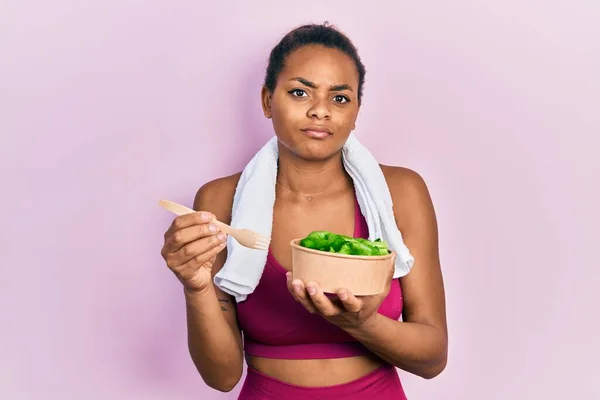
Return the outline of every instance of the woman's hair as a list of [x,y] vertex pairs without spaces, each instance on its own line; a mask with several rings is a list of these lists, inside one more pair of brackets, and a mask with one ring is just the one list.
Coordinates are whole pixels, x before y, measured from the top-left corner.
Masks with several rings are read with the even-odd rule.
[[359,104],[361,100],[365,75],[365,67],[361,61],[356,48],[348,37],[336,28],[326,23],[323,24],[311,24],[301,26],[291,31],[283,37],[277,45],[271,51],[264,84],[270,92],[274,92],[278,77],[284,67],[285,61],[287,57],[296,50],[303,46],[318,45],[324,46],[328,48],[337,49],[349,56],[355,63],[359,79],[358,93],[357,93]]

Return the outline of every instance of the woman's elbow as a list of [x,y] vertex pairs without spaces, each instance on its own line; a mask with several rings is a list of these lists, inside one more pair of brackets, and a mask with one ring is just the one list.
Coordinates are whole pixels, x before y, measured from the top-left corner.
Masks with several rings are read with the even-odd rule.
[[436,377],[442,373],[445,369],[447,365],[447,357],[444,357],[443,359],[427,368],[422,370],[418,375],[423,378],[426,379],[432,379]]
[[203,381],[206,385],[215,390],[222,392],[230,392],[235,388],[241,379],[243,372],[243,366],[240,361],[239,365],[230,365],[225,368],[220,368],[220,372],[214,369],[207,371],[199,371]]
[[225,377],[221,377],[215,380],[211,380],[205,379],[204,381],[206,385],[215,390],[222,392],[229,392],[233,390],[237,385],[241,379],[241,373],[237,374],[232,374]]
[[220,382],[216,384],[208,384],[209,387],[218,391],[225,393],[232,391],[236,386],[239,381],[235,382],[231,381],[233,382]]

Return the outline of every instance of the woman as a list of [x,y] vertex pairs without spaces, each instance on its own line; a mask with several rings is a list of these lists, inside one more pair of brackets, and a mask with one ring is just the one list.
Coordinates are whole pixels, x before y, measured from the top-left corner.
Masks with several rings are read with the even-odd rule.
[[[230,222],[233,197],[240,174],[214,180],[199,188],[194,203],[195,213],[176,218],[166,233],[162,256],[183,285],[187,310],[189,352],[206,385],[221,391],[231,391],[242,377],[245,352],[248,371],[239,399],[302,398],[405,398],[395,367],[425,378],[434,378],[446,367],[447,337],[444,288],[438,253],[436,218],[427,187],[418,174],[406,168],[381,166],[394,203],[394,217],[415,262],[409,274],[399,279],[389,279],[388,291],[380,295],[357,297],[342,289],[337,300],[325,295],[315,282],[290,281],[291,252],[289,242],[314,230],[326,230],[347,235],[368,237],[364,220],[357,205],[353,183],[343,166],[341,149],[354,127],[361,104],[365,70],[354,46],[346,36],[328,25],[307,25],[289,32],[272,51],[262,94],[264,115],[272,120],[279,147],[279,159],[271,243],[268,260],[258,287],[240,304],[213,284],[213,278],[226,261],[226,236],[209,223],[213,217],[226,223]],[[289,340],[285,346],[268,342],[275,336]],[[299,324],[291,328],[283,323],[290,316]]]

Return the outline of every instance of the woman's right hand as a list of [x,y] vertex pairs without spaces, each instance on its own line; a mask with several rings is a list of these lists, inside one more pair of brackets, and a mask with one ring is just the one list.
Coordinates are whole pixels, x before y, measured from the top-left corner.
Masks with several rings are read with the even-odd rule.
[[176,217],[164,236],[164,243],[161,253],[168,266],[182,283],[187,291],[201,292],[207,289],[212,283],[212,276],[211,271],[216,259],[217,254],[226,247],[226,235],[218,230],[216,226],[210,223],[216,217],[210,213],[202,211]]

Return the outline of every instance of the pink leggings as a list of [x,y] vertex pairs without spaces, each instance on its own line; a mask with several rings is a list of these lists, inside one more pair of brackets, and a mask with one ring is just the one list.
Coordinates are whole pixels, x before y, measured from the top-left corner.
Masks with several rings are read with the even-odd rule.
[[407,400],[395,368],[387,364],[356,380],[344,384],[322,387],[305,387],[289,384],[263,374],[248,366],[247,375],[240,393],[238,400],[265,400],[269,399],[286,400],[315,400],[319,399],[374,400],[382,399],[389,400]]

